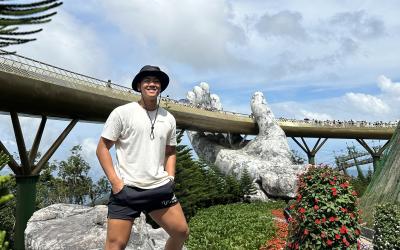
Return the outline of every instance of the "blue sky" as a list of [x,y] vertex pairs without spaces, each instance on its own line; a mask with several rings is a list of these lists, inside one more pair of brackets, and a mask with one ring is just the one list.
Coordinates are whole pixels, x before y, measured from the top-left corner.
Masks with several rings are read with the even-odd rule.
[[[394,0],[372,1],[308,1],[304,0],[290,1],[244,0],[227,1],[219,0],[172,0],[166,1],[154,0],[109,1],[103,0],[65,0],[52,22],[42,26],[44,30],[36,35],[37,41],[12,48],[22,55],[73,71],[104,80],[110,79],[117,84],[129,86],[133,76],[145,64],[159,65],[170,75],[171,83],[165,93],[176,99],[185,98],[187,92],[200,82],[208,82],[212,92],[220,96],[224,109],[244,113],[250,113],[249,101],[253,92],[262,91],[276,117],[350,120],[391,121],[400,119],[400,57],[398,47],[400,43],[400,20],[398,16],[400,2]],[[72,145],[82,144],[85,156],[97,174],[102,173],[93,153],[102,128],[102,124],[79,123],[74,129],[52,159],[64,159]],[[317,157],[318,161],[332,164],[334,153],[345,149],[346,144],[358,144],[352,141],[329,140]],[[12,152],[17,150],[9,116],[0,115],[0,138]],[[45,151],[66,125],[65,121],[50,121],[47,127],[40,151]],[[26,137],[27,145],[31,145],[39,119],[21,118]],[[290,139],[292,148],[298,149]]]

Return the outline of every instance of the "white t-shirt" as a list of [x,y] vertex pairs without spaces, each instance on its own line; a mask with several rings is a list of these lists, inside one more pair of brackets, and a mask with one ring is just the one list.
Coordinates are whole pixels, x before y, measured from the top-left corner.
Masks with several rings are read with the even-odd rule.
[[158,187],[165,184],[171,179],[168,175],[164,168],[165,154],[166,145],[176,146],[176,138],[176,122],[174,117],[165,109],[159,107],[158,112],[154,126],[154,140],[150,139],[151,129],[150,117],[153,122],[157,111],[149,111],[150,119],[145,109],[135,102],[134,102],[115,108],[109,116],[106,122],[101,136],[115,142],[117,162],[114,168],[117,174],[123,181],[125,185],[148,189]]

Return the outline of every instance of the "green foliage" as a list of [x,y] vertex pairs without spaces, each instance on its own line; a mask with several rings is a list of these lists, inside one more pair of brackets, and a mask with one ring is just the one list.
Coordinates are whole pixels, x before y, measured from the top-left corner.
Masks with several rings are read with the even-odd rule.
[[252,195],[256,194],[256,190],[257,191],[252,179],[247,169],[244,169],[240,179],[240,189],[243,193],[244,201],[248,202],[249,200],[250,202],[250,195]]
[[[0,209],[4,208],[7,203],[14,198],[14,195],[9,193],[8,185],[11,181],[12,177],[10,176],[0,176]],[[0,231],[0,250],[4,250],[8,249],[9,245],[9,243],[6,238],[6,231]],[[9,160],[8,156],[2,152],[0,152],[0,170],[6,165]],[[2,225],[0,228],[3,228]]]
[[363,195],[371,180],[373,175],[372,169],[369,169],[367,174],[366,176],[358,174],[357,177],[351,177],[351,178],[350,182],[354,189],[357,193],[360,198]]
[[291,150],[292,154],[291,155],[291,159],[294,164],[296,164],[300,165],[305,163],[306,161],[306,159],[302,156],[300,154],[297,150]]
[[287,249],[341,249],[345,248],[352,249],[357,249],[357,240],[360,234],[359,217],[359,210],[357,206],[357,195],[351,186],[348,178],[337,171],[325,166],[311,166],[305,174],[299,175],[297,201],[289,207],[293,215],[290,224]]
[[[63,3],[56,0],[43,0],[41,1],[36,1],[32,3],[23,3],[16,1],[11,2],[9,1],[0,1],[0,48],[12,45],[20,44],[32,41],[37,39],[31,38],[24,38],[24,36],[39,32],[43,29],[38,29],[20,32],[18,26],[25,25],[40,24],[50,22],[50,17],[56,14],[56,12],[46,13],[49,10],[59,6]],[[8,52],[0,51],[0,54],[8,54]]]
[[[109,184],[105,177],[100,178],[97,183],[93,183],[92,179],[88,174],[90,166],[83,158],[81,154],[81,146],[77,145],[71,149],[71,155],[64,161],[46,164],[41,172],[37,186],[36,205],[36,209],[40,209],[56,203],[64,203],[87,204],[94,205],[97,199],[103,195],[109,193],[111,189]],[[8,240],[12,247],[15,218],[15,201],[14,199],[0,206],[0,228],[5,229],[7,233]],[[12,191],[15,195],[16,189],[15,178],[11,177],[6,177],[10,179],[5,185],[7,189]],[[40,158],[40,153],[37,154]]]
[[400,206],[394,204],[387,203],[376,206],[374,216],[374,227],[375,233],[373,241],[374,249],[400,249]]
[[283,208],[283,203],[240,203],[225,205],[219,205],[200,210],[192,219],[189,224],[191,232],[186,245],[188,249],[202,250],[203,249],[208,250],[219,249],[223,250],[236,249],[257,249],[273,236],[276,229],[270,211],[276,208]]
[[83,158],[81,154],[82,149],[80,145],[75,145],[71,150],[71,154],[66,161],[60,161],[58,168],[58,175],[62,180],[64,189],[60,190],[65,194],[61,194],[67,199],[68,203],[84,205],[86,196],[90,193],[92,183],[92,179],[88,175],[90,169],[90,165]]

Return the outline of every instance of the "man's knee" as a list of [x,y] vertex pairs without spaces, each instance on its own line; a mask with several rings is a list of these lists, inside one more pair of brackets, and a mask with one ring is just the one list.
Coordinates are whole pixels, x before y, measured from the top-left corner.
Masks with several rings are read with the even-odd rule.
[[188,238],[189,234],[189,229],[187,225],[183,225],[181,226],[176,228],[176,230],[174,230],[174,235],[172,236],[177,237],[178,237],[185,240]]
[[111,239],[107,239],[106,246],[105,250],[121,250],[126,248],[127,244],[127,242],[121,239],[115,238],[109,238]]

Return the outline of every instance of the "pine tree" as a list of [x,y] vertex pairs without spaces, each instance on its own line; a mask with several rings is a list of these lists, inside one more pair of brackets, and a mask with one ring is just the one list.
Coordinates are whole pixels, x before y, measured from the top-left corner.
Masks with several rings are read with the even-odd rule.
[[256,194],[257,190],[251,177],[247,169],[244,169],[241,176],[240,181],[240,188],[243,194],[244,200],[245,202],[249,202],[250,200],[250,196]]
[[[49,18],[56,14],[56,12],[46,13],[48,10],[53,9],[63,4],[57,0],[50,0],[36,1],[32,3],[18,3],[1,0],[0,3],[0,49],[12,45],[21,44],[36,40],[35,38],[25,38],[24,36],[40,32],[43,29],[37,29],[25,31],[18,31],[19,27],[17,26],[26,25],[34,25],[46,23],[52,20]],[[8,54],[11,52],[0,51],[0,54]]]
[[240,201],[243,196],[241,190],[239,181],[235,177],[230,175],[226,176],[219,171],[215,166],[208,164],[201,159],[197,160],[194,160],[190,148],[186,145],[180,145],[183,135],[183,131],[178,131],[177,139],[178,143],[177,150],[177,156],[175,180],[175,192],[183,208],[187,220],[194,216],[199,209],[219,204],[226,204]]

